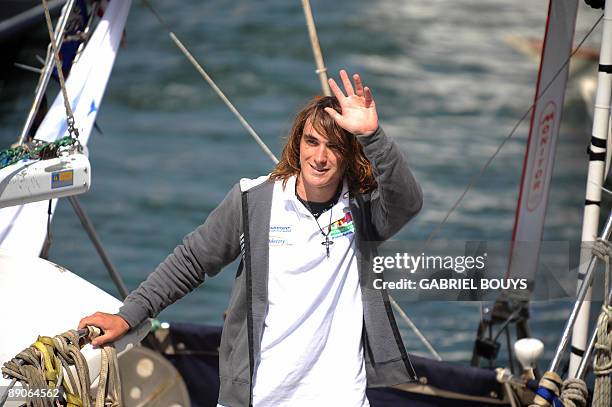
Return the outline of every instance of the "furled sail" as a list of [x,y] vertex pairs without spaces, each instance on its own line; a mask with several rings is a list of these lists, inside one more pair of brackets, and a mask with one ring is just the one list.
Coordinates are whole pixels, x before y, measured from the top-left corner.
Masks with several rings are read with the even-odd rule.
[[[550,1],[549,5],[545,36],[536,88],[535,101],[532,111],[530,128],[523,168],[520,190],[512,238],[512,244],[507,276],[511,278],[524,278],[533,283],[537,269],[555,154],[560,125],[569,67],[568,59],[571,53],[577,12],[578,0]],[[518,294],[506,293],[510,297]],[[514,298],[524,300],[528,298]]]
[[[111,1],[100,22],[78,60],[73,66],[66,84],[67,91],[74,114],[76,126],[80,134],[79,139],[82,145],[86,145],[95,121],[97,114],[115,59],[127,18],[131,0]],[[8,252],[38,256],[44,243],[47,230],[49,202],[43,201],[0,209],[0,248]],[[60,91],[37,131],[34,138],[46,141],[53,141],[68,135],[63,97]],[[54,212],[57,200],[51,202],[51,212]]]

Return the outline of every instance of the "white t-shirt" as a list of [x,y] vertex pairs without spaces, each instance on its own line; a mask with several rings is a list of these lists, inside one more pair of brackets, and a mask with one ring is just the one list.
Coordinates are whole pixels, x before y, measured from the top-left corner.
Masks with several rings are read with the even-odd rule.
[[319,216],[318,223],[326,234],[331,217],[330,248],[328,259],[323,243],[325,239],[314,218],[295,195],[295,176],[288,181],[284,191],[280,180],[275,183],[271,214],[269,241],[269,255],[268,306],[261,344],[261,356],[254,373],[253,407],[287,406],[296,407],[328,406],[359,407],[370,406],[365,393],[366,379],[362,344],[363,310],[355,250],[354,226],[349,207],[348,189],[345,183],[339,200],[332,208]]

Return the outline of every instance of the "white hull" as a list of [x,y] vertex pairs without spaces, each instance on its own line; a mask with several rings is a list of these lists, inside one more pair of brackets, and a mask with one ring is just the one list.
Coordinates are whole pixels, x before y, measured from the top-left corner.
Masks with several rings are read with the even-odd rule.
[[[3,305],[0,309],[0,365],[9,360],[22,350],[33,343],[38,335],[53,336],[78,327],[80,319],[97,311],[112,313],[117,312],[122,302],[85,280],[63,268],[52,263],[36,257],[15,256],[0,250],[0,295]],[[120,353],[137,344],[149,331],[150,325],[147,321],[114,344]],[[100,350],[94,349],[89,344],[83,348],[83,353],[88,362],[92,381],[98,376],[100,367]],[[8,379],[0,378],[0,389],[10,383]],[[15,406],[20,405],[15,399],[14,403],[8,402],[5,406]]]

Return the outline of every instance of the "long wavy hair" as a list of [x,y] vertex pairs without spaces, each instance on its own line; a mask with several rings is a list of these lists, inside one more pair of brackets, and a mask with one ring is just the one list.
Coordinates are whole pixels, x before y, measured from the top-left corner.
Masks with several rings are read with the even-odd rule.
[[335,96],[317,96],[310,101],[296,116],[284,147],[281,158],[269,177],[273,180],[283,180],[283,188],[289,178],[300,173],[300,144],[305,126],[309,121],[318,133],[325,136],[329,142],[338,146],[338,153],[344,172],[351,193],[366,193],[377,186],[371,164],[364,154],[362,146],[355,136],[342,128],[333,119],[323,108],[330,107],[341,113],[341,107]]

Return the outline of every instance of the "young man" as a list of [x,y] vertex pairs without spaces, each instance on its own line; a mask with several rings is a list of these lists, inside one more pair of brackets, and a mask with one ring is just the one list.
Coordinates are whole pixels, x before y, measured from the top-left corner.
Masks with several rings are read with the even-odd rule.
[[218,404],[227,407],[256,406],[330,406],[369,407],[364,388],[386,386],[413,381],[415,375],[402,343],[386,292],[372,288],[370,260],[375,252],[375,243],[389,238],[420,210],[422,203],[421,191],[396,144],[379,128],[376,108],[370,90],[354,75],[354,87],[344,70],[340,74],[346,96],[332,78],[329,82],[335,97],[314,98],[296,117],[280,162],[270,175],[238,183],[203,224],[190,234],[126,300],[118,315],[97,313],[80,321],[79,327],[96,324],[106,332],[94,341],[94,346],[115,340],[147,317],[151,317],[201,284],[205,276],[213,276],[240,255],[242,260],[233,286],[219,351],[221,386]]

